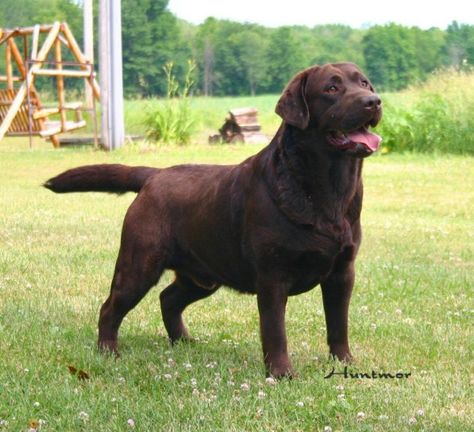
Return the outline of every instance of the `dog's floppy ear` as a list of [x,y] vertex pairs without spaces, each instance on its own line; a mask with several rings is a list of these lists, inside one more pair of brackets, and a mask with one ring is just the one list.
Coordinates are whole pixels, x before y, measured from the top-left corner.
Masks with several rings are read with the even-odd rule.
[[297,127],[300,129],[306,129],[310,121],[309,111],[305,96],[305,88],[309,69],[306,69],[294,76],[284,90],[276,106],[275,111],[286,123]]

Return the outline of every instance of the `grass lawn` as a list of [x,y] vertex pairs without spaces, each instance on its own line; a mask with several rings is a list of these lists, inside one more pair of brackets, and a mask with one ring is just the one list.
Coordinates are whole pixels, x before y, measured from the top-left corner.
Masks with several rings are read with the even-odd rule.
[[[105,358],[95,350],[98,309],[107,296],[119,242],[122,219],[135,194],[116,196],[93,193],[58,196],[40,187],[41,182],[67,168],[89,163],[114,162],[163,166],[184,162],[237,163],[260,148],[248,145],[222,146],[159,147],[146,153],[132,146],[112,153],[76,148],[53,150],[46,144],[29,151],[24,142],[0,142],[0,431],[24,431],[39,424],[42,431],[254,431],[366,431],[469,431],[474,423],[473,373],[474,201],[474,157],[399,155],[374,156],[365,162],[365,204],[363,212],[364,241],[357,263],[357,279],[350,312],[350,333],[355,363],[348,368],[351,373],[398,372],[411,373],[408,379],[346,379],[340,375],[324,379],[333,367],[342,372],[343,365],[328,360],[322,304],[319,288],[288,300],[287,325],[290,349],[298,378],[272,385],[265,381],[259,336],[256,299],[224,289],[188,309],[184,316],[197,343],[169,347],[159,310],[159,291],[170,282],[171,274],[165,274],[159,284],[126,319],[121,328],[121,359]],[[84,381],[69,372],[70,365],[89,374]]]

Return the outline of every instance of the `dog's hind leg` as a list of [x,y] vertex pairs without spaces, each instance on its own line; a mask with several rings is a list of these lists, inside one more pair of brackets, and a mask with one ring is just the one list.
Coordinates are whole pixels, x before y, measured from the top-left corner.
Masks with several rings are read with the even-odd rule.
[[109,297],[102,306],[100,311],[98,344],[99,348],[117,353],[117,338],[120,325],[123,319],[130,310],[134,308],[147,293],[158,281],[165,267],[165,251],[163,235],[155,224],[146,224],[146,213],[133,208],[133,204],[125,219],[122,235],[121,246],[114,273]]
[[171,342],[173,343],[181,339],[185,340],[190,339],[189,334],[183,322],[182,313],[187,306],[199,300],[207,297],[216,292],[219,286],[213,286],[206,288],[199,286],[191,279],[182,275],[176,274],[176,280],[160,293],[160,298],[162,315],[165,327]]
[[121,251],[117,263],[109,297],[102,306],[100,311],[99,326],[99,337],[98,342],[99,348],[117,353],[117,340],[118,330],[123,319],[130,310],[134,308],[147,293],[158,281],[164,267],[145,253],[124,253]]

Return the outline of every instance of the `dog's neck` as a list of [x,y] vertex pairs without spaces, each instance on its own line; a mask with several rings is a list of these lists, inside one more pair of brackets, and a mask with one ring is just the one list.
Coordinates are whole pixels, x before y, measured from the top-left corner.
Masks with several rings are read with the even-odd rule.
[[362,182],[361,178],[362,166],[362,160],[350,156],[331,148],[325,141],[324,136],[314,129],[300,130],[292,126],[283,123],[273,142],[267,148],[267,164],[272,164],[272,169],[276,177],[276,183],[272,188],[278,205],[287,215],[291,219],[300,224],[314,226],[324,223],[343,224],[348,211],[360,213],[360,204],[354,206],[354,198],[362,198]]

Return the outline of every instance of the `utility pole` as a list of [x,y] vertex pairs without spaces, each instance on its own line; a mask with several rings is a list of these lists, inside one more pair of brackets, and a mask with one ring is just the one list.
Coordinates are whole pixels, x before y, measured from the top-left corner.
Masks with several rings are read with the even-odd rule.
[[[90,64],[94,64],[93,37],[93,0],[83,0],[83,24],[84,46],[84,52],[85,56],[90,63]],[[91,86],[85,82],[85,86],[86,104],[87,108],[93,108],[93,95]]]
[[99,41],[100,61],[99,65],[101,96],[101,120],[102,142],[105,147],[110,150],[122,147],[125,139],[123,101],[122,49],[121,20],[121,0],[100,0],[99,19]]

